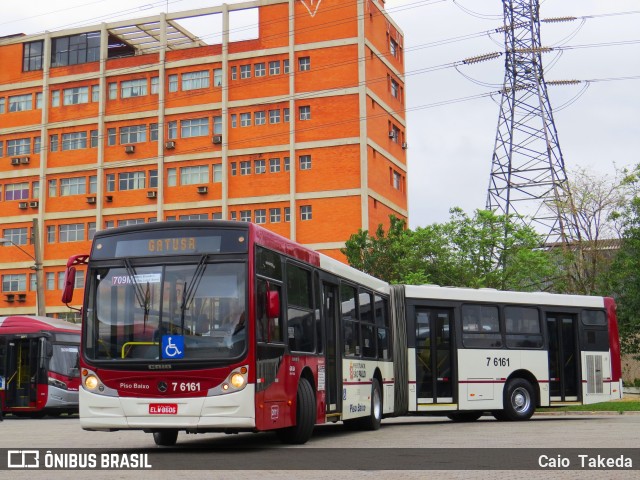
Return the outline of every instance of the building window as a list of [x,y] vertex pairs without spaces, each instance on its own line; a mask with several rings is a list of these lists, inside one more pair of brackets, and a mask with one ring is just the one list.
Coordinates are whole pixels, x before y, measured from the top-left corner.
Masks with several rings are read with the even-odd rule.
[[237,174],[237,163],[235,162],[231,162],[230,167],[231,165],[231,174],[232,176],[236,176]]
[[168,91],[171,92],[177,92],[178,90],[178,75],[176,74],[172,74],[168,76]]
[[62,151],[72,150],[83,149],[87,148],[87,132],[76,132],[72,133],[62,134]]
[[299,119],[302,121],[311,120],[311,107],[309,106],[300,106],[299,109]]
[[23,43],[23,72],[31,71],[42,70],[43,66],[43,53],[44,43],[43,39],[38,41]]
[[73,178],[64,178],[60,180],[60,196],[66,196],[84,194],[86,193],[86,177],[75,177]]
[[62,225],[59,226],[59,242],[62,243],[80,241],[84,241],[84,234],[85,226],[81,223],[76,224]]
[[183,221],[187,220],[208,220],[208,215],[209,214],[206,213],[202,214],[193,214],[181,215],[179,216],[179,220]]
[[222,117],[220,116],[214,116],[213,119],[213,134],[222,134]]
[[2,276],[2,292],[19,292],[26,291],[26,274],[6,274]]
[[116,100],[117,98],[117,82],[110,82],[108,85],[108,94],[109,100]]
[[53,90],[51,93],[51,103],[52,107],[59,107],[60,105],[60,91],[58,90]]
[[46,231],[47,229],[47,243],[55,243],[56,241],[56,230],[55,226],[49,225],[51,226],[47,226]]
[[[25,226],[24,228],[14,228],[4,229],[2,236],[10,242],[17,245],[27,245],[27,240],[28,230]],[[8,242],[3,245],[11,245]]]
[[190,138],[203,136],[207,136],[209,133],[209,122],[208,118],[198,118],[200,119],[181,120],[181,138]]
[[51,178],[48,182],[48,196],[51,197],[56,197],[57,195],[57,180]]
[[274,110],[269,110],[269,123],[272,124],[276,124],[280,123],[280,111],[281,110],[278,109]]
[[151,78],[151,94],[159,94],[159,77],[156,76]]
[[0,114],[4,114],[5,112],[5,99],[4,97],[0,97]]
[[9,112],[16,112],[23,111],[32,110],[32,98],[33,98],[32,94],[24,94],[26,95],[9,96]]
[[269,75],[276,75],[280,74],[280,62],[281,61],[278,60],[274,61],[270,61],[269,64]]
[[106,177],[106,191],[109,192],[114,192],[115,190],[115,174],[107,174]]
[[290,109],[288,108],[284,108],[283,111],[283,119],[285,123],[290,121]]
[[279,223],[281,220],[281,209],[279,208],[271,208],[270,211],[270,222],[273,223]]
[[264,111],[259,111],[254,113],[255,117],[255,125],[262,125],[266,124],[266,112]]
[[76,88],[63,89],[63,105],[70,105],[83,104],[88,103],[89,95],[89,87],[74,87]]
[[140,171],[136,172],[125,172],[118,175],[119,190],[123,191],[141,189],[145,188],[146,179],[145,176],[145,172]]
[[5,201],[18,200],[24,200],[29,198],[29,182],[21,182],[19,183],[7,184],[5,187]]
[[152,123],[149,125],[150,137],[150,141],[158,141],[158,123]]
[[256,209],[254,213],[254,222],[257,224],[262,224],[266,223],[266,209]]
[[258,63],[254,65],[254,73],[255,77],[261,77],[266,75],[266,72],[265,63]]
[[121,82],[121,98],[129,98],[147,95],[147,79],[137,79],[135,80],[130,80]]
[[170,141],[177,138],[177,121],[169,121],[167,125],[167,137]]
[[80,64],[99,60],[100,40],[100,32],[90,32],[64,37],[56,38],[52,39],[51,66],[54,67]]
[[240,116],[240,123],[241,127],[246,127],[251,126],[251,114],[250,112],[248,113],[241,113]]
[[214,164],[212,165],[213,169],[213,176],[212,180],[214,183],[218,183],[222,182],[222,164]]
[[232,66],[231,69],[231,78],[232,80],[236,80],[237,78],[237,68],[236,66]]
[[399,143],[400,135],[400,131],[398,127],[392,124],[391,126],[390,135],[391,140],[396,143]]
[[394,189],[401,190],[401,186],[402,184],[401,179],[401,175],[398,171],[393,171],[392,176],[392,184]]
[[284,59],[283,62],[283,70],[284,74],[286,74],[290,73],[290,68],[289,59]]
[[205,166],[180,167],[180,185],[209,184],[209,171],[208,166],[204,165]]
[[94,102],[99,102],[100,100],[100,85],[91,85],[91,101]]
[[214,87],[221,87],[222,85],[222,81],[223,77],[222,73],[222,69],[216,68],[218,69],[214,69],[214,74],[213,72],[214,78]]
[[120,127],[120,143],[123,145],[129,144],[146,142],[146,125],[134,125],[136,126]]
[[269,160],[269,169],[270,173],[277,173],[281,171],[280,158],[272,158],[270,159]]
[[[74,288],[79,289],[83,289],[85,284],[85,272],[81,270],[78,270],[75,277]],[[59,274],[62,279],[62,286],[59,290],[64,290],[64,288],[65,272],[60,272]]]
[[116,128],[108,128],[107,133],[107,144],[108,146],[112,146],[116,145]]
[[242,79],[246,79],[251,78],[251,65],[241,65],[240,68],[240,78]]
[[41,92],[37,92],[36,95],[36,109],[42,109],[43,103],[43,93]]
[[192,72],[182,74],[182,90],[186,91],[198,89],[208,88],[209,84],[210,74],[208,70]]
[[131,219],[128,219],[118,220],[118,226],[128,226],[133,225],[144,224],[145,222],[146,221],[142,218],[135,218]]
[[177,184],[177,173],[176,168],[169,168],[167,171],[167,186],[169,187],[176,186]]
[[286,222],[290,222],[290,207],[285,207],[284,210],[284,221]]
[[266,161],[264,160],[256,160],[254,161],[254,165],[255,173],[258,174],[262,174],[266,173]]
[[240,213],[240,221],[245,222],[251,222],[251,217],[252,213],[251,210],[241,210]]
[[312,164],[311,155],[303,155],[299,157],[299,166],[300,170],[310,170],[312,166]]
[[97,193],[97,176],[93,175],[89,177],[89,193],[93,194]]
[[46,290],[51,291],[55,289],[55,272],[46,272]]
[[394,79],[390,79],[391,93],[393,97],[399,99],[399,85]]
[[237,213],[235,211],[231,211],[233,212],[230,212],[230,219],[235,221],[237,217]]
[[32,198],[39,198],[40,182],[38,181],[34,181],[32,184]]
[[37,285],[36,278],[36,274],[29,274],[29,287],[30,291],[37,291]]
[[212,220],[222,220],[222,213],[220,212],[216,212],[212,213]]
[[290,158],[288,157],[284,157],[284,171],[289,171],[290,169]]
[[251,162],[249,161],[244,161],[240,162],[240,174],[243,175],[250,175],[251,173]]
[[33,153],[35,154],[40,153],[41,149],[41,137],[39,136],[35,137],[34,138],[34,144]]
[[[4,142],[0,140],[0,157],[3,157],[4,155]],[[1,194],[1,190],[0,192]],[[1,201],[1,197],[0,199]]]
[[7,156],[27,155],[31,153],[31,138],[23,138],[21,139],[7,140]]
[[300,57],[298,60],[299,71],[309,71],[310,69],[310,57],[306,56],[308,57]]
[[98,130],[91,130],[90,133],[90,147],[93,148],[97,148],[98,146]]
[[389,49],[390,53],[393,57],[397,57],[398,51],[398,45],[396,41],[394,39],[390,38],[389,41]]
[[157,188],[158,186],[158,169],[154,169],[149,171],[149,188]]
[[235,114],[231,114],[231,126],[232,128],[236,128],[237,126],[237,115]]
[[302,221],[311,220],[312,220],[312,206],[308,205],[304,206],[300,206],[300,217]]

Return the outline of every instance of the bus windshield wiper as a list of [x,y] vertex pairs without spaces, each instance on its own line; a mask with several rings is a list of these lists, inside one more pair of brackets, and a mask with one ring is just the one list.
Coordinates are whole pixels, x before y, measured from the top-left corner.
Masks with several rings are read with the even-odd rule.
[[150,308],[150,286],[148,281],[146,285],[146,291],[143,291],[142,287],[136,279],[137,274],[131,263],[129,258],[124,258],[125,267],[133,285],[136,298],[140,307],[144,310],[143,327],[143,331],[146,330],[146,325]]
[[184,327],[185,313],[187,306],[191,303],[206,269],[206,262],[208,259],[208,255],[206,254],[201,256],[190,283],[186,283],[183,292],[181,308],[181,331],[184,332]]

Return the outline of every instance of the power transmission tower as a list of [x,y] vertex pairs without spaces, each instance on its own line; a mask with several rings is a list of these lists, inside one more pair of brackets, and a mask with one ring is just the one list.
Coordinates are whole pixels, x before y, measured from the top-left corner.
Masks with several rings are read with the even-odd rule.
[[542,47],[540,39],[539,0],[502,0],[504,16],[505,59],[505,77],[501,98],[500,111],[487,199],[487,209],[499,214],[520,216],[539,233],[546,237],[546,243],[568,242],[578,239],[573,227],[576,223],[571,218],[574,214],[564,164],[545,83],[541,55],[550,49]]

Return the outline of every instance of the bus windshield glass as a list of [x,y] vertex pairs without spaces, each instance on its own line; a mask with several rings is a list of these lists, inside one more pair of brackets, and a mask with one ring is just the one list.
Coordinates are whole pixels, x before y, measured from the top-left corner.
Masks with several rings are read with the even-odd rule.
[[49,368],[51,371],[67,377],[79,377],[78,358],[79,349],[78,345],[53,344],[53,354],[51,358]]
[[203,255],[192,264],[168,265],[138,265],[127,259],[122,266],[90,270],[87,282],[89,293],[83,349],[87,358],[100,361],[121,362],[205,361],[209,360],[220,361],[237,358],[246,350],[246,331],[245,324],[247,266],[245,262],[211,263],[209,255]]

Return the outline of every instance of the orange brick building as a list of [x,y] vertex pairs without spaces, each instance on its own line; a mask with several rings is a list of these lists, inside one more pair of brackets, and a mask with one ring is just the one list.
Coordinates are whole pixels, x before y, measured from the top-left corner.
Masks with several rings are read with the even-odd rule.
[[[404,66],[402,32],[385,11],[383,0],[265,0],[166,14],[36,35],[16,35],[0,38],[0,236],[7,241],[0,248],[1,297],[0,315],[35,312],[37,276],[32,268],[36,257],[41,255],[46,313],[64,317],[70,310],[59,302],[66,260],[71,254],[88,253],[95,230],[134,223],[176,219],[227,219],[254,222],[336,258],[342,258],[339,250],[352,233],[387,223],[390,214],[407,219]],[[233,16],[249,7],[258,13],[257,39],[230,41]],[[194,35],[180,22],[211,19],[220,25],[220,36]],[[41,243],[38,255],[33,243],[34,228]]]

